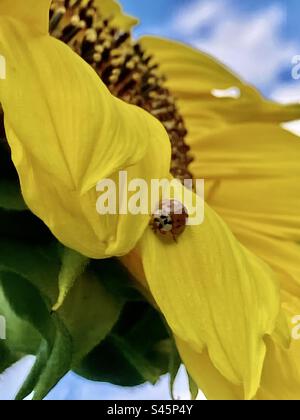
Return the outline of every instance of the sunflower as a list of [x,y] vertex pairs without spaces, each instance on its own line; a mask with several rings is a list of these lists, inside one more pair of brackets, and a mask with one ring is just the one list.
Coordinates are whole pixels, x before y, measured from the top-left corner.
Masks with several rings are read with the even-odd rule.
[[[33,391],[35,399],[42,399],[64,374],[72,369],[89,378],[123,384],[135,384],[147,380],[154,383],[162,373],[169,371],[173,379],[180,364],[177,349],[194,383],[211,399],[298,399],[300,368],[297,356],[300,341],[290,340],[292,321],[300,310],[298,277],[299,201],[297,192],[299,139],[281,128],[281,123],[300,118],[300,106],[285,107],[269,102],[210,57],[183,45],[153,37],[133,42],[130,31],[135,20],[123,14],[119,5],[111,0],[86,1],[15,0],[14,5],[8,0],[0,0],[0,50],[5,62],[5,79],[0,80],[0,100],[3,111],[1,196],[3,239],[0,244],[1,289],[0,308],[7,320],[8,340],[1,343],[0,368],[4,369],[25,354],[37,354],[36,363],[17,397],[21,399]],[[206,179],[206,202],[179,182],[172,193],[163,191],[162,200],[181,200],[184,195],[206,213],[202,224],[188,226],[177,240],[166,242],[150,228],[150,214],[97,214],[97,182],[108,178],[116,181],[120,171],[126,171],[130,180],[142,177],[149,186],[153,179]],[[192,205],[185,210],[192,215]]]

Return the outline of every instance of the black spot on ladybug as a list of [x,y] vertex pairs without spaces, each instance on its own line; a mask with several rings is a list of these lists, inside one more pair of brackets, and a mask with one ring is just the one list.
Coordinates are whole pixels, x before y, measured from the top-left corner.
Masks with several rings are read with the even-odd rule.
[[171,238],[177,243],[177,237],[183,233],[185,229],[188,218],[188,213],[186,209],[182,203],[176,200],[163,200],[157,209],[154,213],[152,219],[150,223],[154,232],[162,235],[162,236]]

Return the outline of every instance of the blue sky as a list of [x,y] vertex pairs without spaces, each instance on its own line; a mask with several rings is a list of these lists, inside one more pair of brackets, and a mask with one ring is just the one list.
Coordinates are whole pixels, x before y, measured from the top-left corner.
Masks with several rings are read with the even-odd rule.
[[299,54],[300,46],[300,32],[299,28],[300,2],[296,0],[156,0],[149,2],[137,0],[122,0],[124,8],[133,15],[140,17],[141,23],[135,32],[137,36],[144,34],[153,34],[170,37],[193,45],[212,54],[231,67],[245,79],[259,87],[264,94],[281,100],[281,96],[296,89],[299,98],[300,92],[299,83],[294,83],[291,79],[291,60],[294,55]]
[[[300,55],[300,31],[299,26],[300,0],[148,0],[121,0],[127,12],[140,18],[141,23],[135,30],[135,37],[145,34],[154,34],[180,40],[211,53],[231,67],[245,79],[258,87],[265,95],[281,101],[300,100],[300,81],[293,81],[291,77],[291,62],[293,55]],[[148,385],[131,390],[85,381],[73,374],[68,374],[49,396],[49,399],[161,399],[169,398],[168,391],[167,378],[163,378],[161,382],[155,387]],[[5,394],[0,394],[0,399],[11,398],[16,388],[16,372],[12,370],[0,379],[0,383],[5,385]],[[177,395],[183,397],[187,395],[186,378],[182,372],[177,387]],[[31,364],[31,359],[27,359],[18,369],[18,382]]]

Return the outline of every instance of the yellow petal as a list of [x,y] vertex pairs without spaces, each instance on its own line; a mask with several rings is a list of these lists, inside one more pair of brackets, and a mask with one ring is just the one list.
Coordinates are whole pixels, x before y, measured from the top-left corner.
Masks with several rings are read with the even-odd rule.
[[[224,66],[208,55],[200,52],[183,44],[154,37],[145,37],[140,40],[141,44],[147,52],[153,55],[153,61],[158,63],[161,71],[167,78],[166,85],[177,99],[180,112],[184,118],[188,131],[188,141],[192,147],[201,143],[201,136],[237,123],[254,122],[281,122],[300,119],[300,105],[283,106],[264,100],[254,88],[246,84]],[[237,98],[231,97],[217,97],[213,91],[227,91],[231,88],[235,88],[240,93]]]
[[[276,344],[269,336],[266,340],[267,351],[259,390],[253,399],[258,400],[300,400],[300,364],[299,360],[300,340],[293,341],[290,350],[284,349]],[[201,353],[197,353],[187,343],[177,339],[176,341],[182,359],[190,374],[196,382],[208,400],[244,400],[243,388],[234,384],[227,380],[213,365],[206,350]]]
[[[283,297],[283,305],[289,317],[290,324],[290,328],[292,332],[292,343],[289,350],[282,349],[269,339],[267,342],[268,350],[263,372],[261,387],[257,395],[257,399],[270,400],[300,400],[300,336],[299,332],[300,316],[300,300],[284,292]],[[298,327],[292,320],[297,319]]]
[[300,172],[299,160],[300,156],[300,143],[299,138],[275,125],[254,123],[233,126],[229,128],[204,136],[200,145],[194,145],[195,154],[201,153],[201,159],[194,163],[194,174],[203,176],[211,185],[207,198],[208,202],[227,222],[243,244],[262,257],[282,274],[292,279],[282,284],[292,292],[297,292],[300,297],[300,272],[299,257],[300,247],[295,243],[300,241],[300,186],[299,182]]
[[0,17],[11,18],[16,19],[32,28],[31,29],[36,31],[42,34],[48,33],[49,11],[51,0],[12,0],[14,1],[6,0],[0,0]]
[[[287,348],[282,347],[274,335],[265,339],[267,350],[259,389],[253,399],[258,400],[288,400],[292,399],[297,400],[300,398],[300,363],[299,359],[300,343],[299,326],[297,328],[298,340],[293,340],[291,346]],[[225,378],[213,365],[206,350],[201,353],[194,351],[189,344],[177,338],[176,343],[182,359],[187,369],[202,391],[208,400],[244,400],[243,390],[241,386],[237,386]],[[295,326],[292,321],[298,313],[298,326],[300,323],[300,301],[286,294],[282,297],[285,302],[283,306],[285,313],[289,320],[290,332]],[[277,327],[284,329],[284,334],[286,333],[285,326],[280,325],[281,319]]]
[[201,159],[197,159],[194,165],[195,176],[202,176],[210,182],[215,182],[215,188],[208,198],[211,205],[229,219],[238,219],[243,224],[255,231],[279,238],[300,241],[300,187],[299,183],[300,171],[300,142],[298,137],[273,124],[248,123],[248,124],[237,125],[203,136],[201,144],[194,146],[193,150],[197,156],[201,154]]
[[281,286],[283,289],[296,296],[300,296],[300,268],[299,263],[300,245],[291,241],[287,241],[255,232],[242,226],[236,221],[230,225],[241,242],[247,245],[247,248],[258,255],[268,263],[273,269],[277,271],[281,281]]
[[[184,117],[189,133],[188,137],[195,159],[191,166],[193,176],[206,178],[207,201],[225,220],[241,242],[271,265],[279,274],[283,289],[300,297],[299,280],[300,276],[299,253],[300,223],[299,167],[300,145],[299,138],[288,133],[278,126],[282,122],[300,118],[300,105],[283,106],[275,104],[262,98],[255,89],[245,84],[229,71],[210,57],[195,50],[173,42],[163,41],[153,38],[146,38],[142,42],[145,49],[154,55],[154,60],[160,63],[161,70],[168,78],[167,85],[178,99],[180,111]],[[283,342],[282,332],[278,331],[272,339],[267,339],[268,349],[261,389],[256,398],[292,398],[299,397],[299,352],[299,342],[292,342],[291,350],[284,350],[277,344],[278,338]],[[205,368],[215,381],[210,378],[202,379],[212,395],[236,398],[236,389],[232,390],[232,384],[217,375],[211,366]],[[197,363],[197,354],[187,357],[193,361],[189,365],[200,375],[204,357]],[[236,97],[229,97],[230,88],[235,88]],[[287,302],[283,299],[284,308]]]
[[243,387],[229,382],[215,367],[211,361],[206,349],[202,353],[194,351],[189,344],[177,338],[176,343],[183,362],[186,368],[200,389],[208,400],[244,400]]
[[[275,328],[280,306],[279,290],[276,278],[270,268],[239,244],[226,225],[213,210],[206,206],[204,224],[189,226],[176,243],[171,241],[168,245],[149,228],[143,236],[140,246],[143,264],[148,284],[154,298],[175,335],[190,346],[195,352],[200,353],[207,348],[210,359],[217,370],[228,380],[234,384],[243,386],[246,399],[252,398],[258,390],[265,354],[265,345],[263,340],[264,334],[272,334]],[[174,196],[182,202],[182,188],[179,184]],[[187,196],[193,193],[186,191]],[[190,208],[189,214],[193,213]]]
[[[196,178],[205,178],[208,203],[223,217],[243,244],[271,264],[281,275],[283,287],[300,297],[299,286],[300,271],[299,258],[299,246],[294,243],[300,241],[300,186],[299,182],[300,170],[300,143],[299,138],[282,129],[278,123],[300,118],[300,105],[283,106],[267,101],[253,88],[247,85],[223,66],[207,55],[178,43],[147,37],[142,40],[143,47],[154,55],[167,79],[168,86],[177,98],[180,110],[184,117],[189,133],[188,137],[194,158],[190,168]],[[225,90],[231,87],[237,87],[240,91],[240,98],[217,98],[211,94],[214,89]]]
[[127,31],[129,30],[138,23],[138,19],[127,15],[124,13],[118,1],[114,0],[94,0],[94,2],[100,12],[101,16],[110,20],[111,25],[117,27],[115,28],[122,29]]
[[96,189],[97,182],[106,178],[117,180],[119,170],[128,169],[128,179],[139,177],[147,180],[164,177],[169,172],[170,160],[170,142],[165,130],[158,121],[141,109],[126,104],[112,96],[91,67],[65,45],[49,36],[36,36],[28,25],[0,17],[0,49],[6,60],[7,78],[0,81],[0,101],[4,110],[6,134],[12,151],[12,157],[20,178],[23,196],[29,208],[44,221],[54,234],[64,245],[92,258],[99,258],[127,253],[138,241],[149,221],[148,215],[99,215],[96,211],[97,194]]

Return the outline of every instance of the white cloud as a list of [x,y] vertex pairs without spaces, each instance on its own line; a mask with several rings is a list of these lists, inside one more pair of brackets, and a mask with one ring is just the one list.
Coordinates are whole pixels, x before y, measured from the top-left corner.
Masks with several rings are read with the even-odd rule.
[[272,93],[271,96],[272,99],[278,102],[286,104],[293,103],[297,102],[300,103],[300,81],[298,82],[293,82],[286,84],[282,84],[276,87],[275,88]]
[[[212,28],[210,35],[206,38],[202,37],[198,38],[196,33],[192,41],[195,46],[212,54],[229,66],[247,80],[258,85],[272,85],[276,80],[281,70],[290,64],[292,56],[297,53],[297,47],[293,42],[289,41],[283,40],[281,36],[281,31],[286,21],[286,15],[284,9],[277,5],[273,5],[269,7],[251,14],[243,15],[237,12],[230,1],[220,3],[218,0],[210,0],[210,12],[208,22]],[[199,1],[195,1],[194,6],[194,10],[195,16],[206,5]],[[178,31],[180,31],[180,13],[178,17],[176,24]],[[183,34],[185,30],[185,22],[183,28]],[[191,15],[194,13],[190,10]]]
[[175,14],[171,22],[170,27],[178,31],[182,34],[189,36],[194,34],[201,29],[206,25],[212,23],[217,19],[219,19],[219,16],[223,14],[225,10],[225,3],[218,0],[216,1],[207,0],[202,2],[197,1],[188,5],[183,8],[178,10]]
[[183,6],[176,10],[170,23],[161,27],[144,28],[138,32],[155,34],[175,38],[186,42],[214,56],[232,69],[247,81],[267,91],[277,83],[281,71],[291,65],[292,57],[300,52],[296,42],[284,39],[282,35],[287,18],[285,9],[276,3],[267,7],[260,8],[251,12],[244,13],[230,0],[195,0],[190,6]]
[[204,50],[214,55],[223,62],[231,67],[245,79],[257,85],[272,85],[276,80],[279,74],[283,68],[290,64],[291,58],[296,52],[296,46],[291,42],[282,40],[280,36],[280,31],[285,21],[285,15],[282,9],[276,6],[272,6],[251,16],[237,16],[234,11],[229,11],[226,17],[216,25],[215,29],[209,39],[195,39],[193,43],[200,49]]

